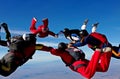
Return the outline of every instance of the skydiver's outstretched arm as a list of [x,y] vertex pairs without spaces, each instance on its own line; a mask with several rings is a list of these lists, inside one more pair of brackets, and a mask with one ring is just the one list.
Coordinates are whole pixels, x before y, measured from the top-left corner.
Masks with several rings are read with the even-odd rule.
[[112,52],[115,56],[120,57],[120,52],[117,52],[112,49]]

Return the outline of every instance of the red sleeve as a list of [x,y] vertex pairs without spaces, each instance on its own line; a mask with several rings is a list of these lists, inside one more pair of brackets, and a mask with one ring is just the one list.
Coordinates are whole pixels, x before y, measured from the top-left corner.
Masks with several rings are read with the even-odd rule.
[[54,36],[56,35],[54,32],[50,31],[49,30],[49,35]]
[[60,56],[61,52],[57,49],[54,49],[54,47],[51,51],[50,50],[51,54],[58,56]]
[[60,52],[58,49],[53,49],[55,48],[44,46],[44,44],[40,50],[44,51],[49,52],[54,55],[59,56],[60,56],[61,53]]

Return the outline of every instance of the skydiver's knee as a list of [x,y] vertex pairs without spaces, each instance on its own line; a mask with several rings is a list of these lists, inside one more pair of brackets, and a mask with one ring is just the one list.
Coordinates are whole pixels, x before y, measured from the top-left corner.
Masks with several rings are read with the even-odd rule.
[[108,67],[104,67],[106,68],[103,68],[102,72],[107,72],[108,71]]

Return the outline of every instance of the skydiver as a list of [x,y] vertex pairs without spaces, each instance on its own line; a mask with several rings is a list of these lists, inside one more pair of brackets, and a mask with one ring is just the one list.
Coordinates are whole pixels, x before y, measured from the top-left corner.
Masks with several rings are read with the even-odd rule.
[[107,47],[103,49],[95,49],[94,53],[91,59],[91,60],[86,59],[85,57],[85,53],[81,50],[75,47],[70,47],[68,48],[66,43],[61,42],[61,43],[58,44],[58,48],[57,49],[55,48],[43,45],[42,50],[40,47],[40,49],[38,48],[37,50],[50,52],[53,55],[59,56],[66,65],[68,67],[72,70],[80,74],[84,77],[88,78],[89,79],[93,77],[96,71],[97,72],[106,72],[108,70],[111,58],[112,53],[111,52],[111,48],[109,47]]
[[[119,46],[113,46],[111,43],[112,50],[112,54],[113,52],[112,57],[118,58],[116,59],[120,59],[120,43]],[[97,28],[97,27],[99,23],[98,22],[92,25],[92,33],[96,32]]]
[[38,20],[34,17],[32,20],[30,28],[31,33],[36,34],[34,35],[38,35],[38,37],[43,38],[48,36],[49,35],[53,36],[54,37],[58,37],[58,35],[53,32],[49,30],[48,25],[48,18],[46,18],[42,20],[43,24],[37,27],[39,28],[36,29],[35,25],[37,21]]
[[[112,56],[115,58],[119,59],[120,57],[118,54],[119,54],[119,52],[115,50],[113,50],[114,49],[113,47],[112,44],[111,45],[107,39],[107,37],[103,34],[99,34],[101,33],[96,32],[96,29],[99,23],[98,22],[92,25],[93,26],[92,31],[93,32],[89,34],[86,29],[86,27],[82,30],[80,30],[79,35],[77,34],[79,36],[76,36],[80,39],[76,40],[73,40],[70,44],[73,46],[82,47],[80,46],[88,45],[88,47],[94,50],[97,48],[100,48],[109,47],[113,48],[112,50],[113,55],[112,53]],[[72,35],[71,37],[73,37]]]
[[[0,61],[0,75],[4,76],[8,76],[14,72],[17,68],[25,63],[30,59],[31,59],[35,52],[35,48],[37,48],[36,41],[36,36],[33,34],[26,34],[14,36],[11,38],[11,35],[9,31],[6,23],[5,23],[1,24],[1,25],[4,29],[6,33],[6,37],[7,41],[1,40],[0,41],[0,45],[8,47],[9,49],[7,54],[3,56],[1,60]],[[40,48],[40,43],[38,47]],[[9,43],[8,41],[9,39]]]
[[[64,30],[61,30],[60,33],[61,35],[61,33],[64,34],[65,38],[71,41],[76,41],[80,39],[79,36],[80,30],[78,29],[74,29],[64,28]],[[83,23],[83,25],[81,27],[82,30],[85,30],[86,28],[86,26],[89,20],[87,18]]]

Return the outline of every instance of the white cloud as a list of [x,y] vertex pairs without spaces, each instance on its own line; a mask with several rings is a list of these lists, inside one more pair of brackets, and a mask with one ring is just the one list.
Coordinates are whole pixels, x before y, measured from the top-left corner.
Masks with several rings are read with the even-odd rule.
[[19,31],[15,30],[11,30],[9,31],[13,34],[20,34],[29,33],[31,32],[23,31]]
[[[13,30],[9,30],[11,34],[20,34],[29,33],[31,32],[23,31]],[[2,28],[1,31],[2,33],[6,33],[5,32]]]
[[58,43],[49,42],[43,41],[45,42],[36,42],[39,44],[43,44],[47,46],[52,46],[53,47],[58,45]]

